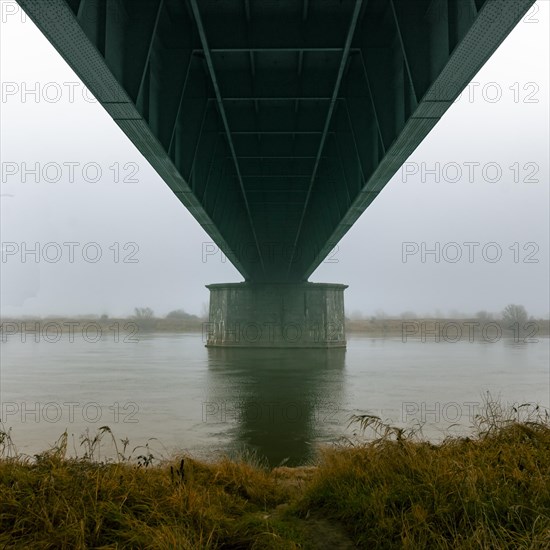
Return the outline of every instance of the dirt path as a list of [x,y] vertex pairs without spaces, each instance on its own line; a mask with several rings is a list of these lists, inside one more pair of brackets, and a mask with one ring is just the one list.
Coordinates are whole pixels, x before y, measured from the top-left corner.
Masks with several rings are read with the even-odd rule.
[[349,537],[341,525],[319,517],[310,517],[304,520],[304,532],[306,533],[308,542],[311,544],[311,549],[320,550],[355,550],[358,548]]
[[[307,517],[302,519],[298,518],[304,533],[308,541],[308,548],[312,550],[355,550],[357,547],[347,533],[342,525],[324,518],[317,513],[313,514],[308,513]],[[317,467],[311,466],[305,466],[300,468],[294,468],[280,467],[273,470],[278,482],[288,491],[291,497],[297,497],[302,490],[306,482],[314,473]],[[276,515],[284,513],[288,505],[284,504],[277,507],[273,514]]]

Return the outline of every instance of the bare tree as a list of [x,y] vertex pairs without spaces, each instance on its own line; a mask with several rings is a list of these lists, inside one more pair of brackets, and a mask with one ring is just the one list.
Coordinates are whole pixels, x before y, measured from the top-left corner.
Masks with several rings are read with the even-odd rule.
[[198,319],[196,315],[191,314],[182,309],[177,309],[179,310],[174,310],[168,313],[166,316],[167,319],[178,319],[182,320]]
[[137,306],[134,310],[135,314],[135,318],[141,320],[149,320],[154,318],[154,313],[152,309],[148,307],[141,308]]
[[[512,304],[508,304],[504,309],[502,313],[502,319],[504,323],[511,325],[518,323],[521,329],[528,319],[528,315],[526,310],[524,306],[520,305]],[[505,328],[511,328],[510,326]]]

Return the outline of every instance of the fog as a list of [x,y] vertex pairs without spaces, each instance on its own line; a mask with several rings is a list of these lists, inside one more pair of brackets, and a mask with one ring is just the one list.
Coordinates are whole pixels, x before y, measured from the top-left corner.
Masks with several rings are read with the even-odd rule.
[[[158,316],[179,308],[199,315],[208,301],[207,283],[241,281],[242,277],[212,244],[209,237],[90,94],[31,21],[18,13],[6,16],[2,0],[0,136],[1,173],[1,310],[2,316],[102,314],[122,316],[131,314],[136,306],[151,307]],[[346,309],[372,316],[381,311],[393,316],[409,310],[420,314],[472,314],[480,310],[498,313],[509,303],[523,304],[532,316],[547,317],[549,313],[549,65],[549,2],[539,2],[506,40],[438,124],[309,280],[346,283]]]

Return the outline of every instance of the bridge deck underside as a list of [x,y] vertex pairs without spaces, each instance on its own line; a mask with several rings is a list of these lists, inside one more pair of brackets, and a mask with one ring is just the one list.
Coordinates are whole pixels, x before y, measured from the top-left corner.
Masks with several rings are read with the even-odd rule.
[[17,0],[97,98],[248,281],[299,281],[307,278],[375,198],[532,4],[530,0],[220,0]]

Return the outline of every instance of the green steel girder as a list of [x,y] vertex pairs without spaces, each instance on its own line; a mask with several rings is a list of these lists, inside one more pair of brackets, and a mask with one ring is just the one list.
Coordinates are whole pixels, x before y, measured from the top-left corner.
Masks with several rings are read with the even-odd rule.
[[219,87],[217,77],[207,39],[202,21],[202,17],[198,6],[196,0],[189,0],[199,35],[208,69],[208,73],[213,84],[219,114],[222,121],[228,144],[234,164],[237,177],[242,194],[246,215],[257,250],[263,276],[266,276],[265,266],[250,208],[242,178],[239,164],[232,138],[232,134],[225,111],[222,96]]
[[305,281],[374,199],[534,2],[530,0],[303,0],[17,0],[148,161],[248,281]]
[[[437,122],[478,70],[534,2],[495,0],[476,3],[474,11],[472,2],[463,2],[436,0],[424,2],[422,11],[416,9],[421,3],[393,0],[395,10],[384,0],[370,3],[376,6],[381,17],[388,21],[392,19],[397,30],[398,25],[403,40],[394,35],[393,42],[373,27],[359,34],[355,44],[361,51],[360,58],[365,67],[365,82],[369,84],[372,95],[372,113],[376,118],[385,151],[372,171],[366,168],[365,181],[362,190],[355,196],[352,206],[336,227],[329,229],[328,224],[314,226],[314,221],[310,224],[308,234],[304,236],[303,249],[308,253],[296,270],[309,276],[372,201],[415,148]],[[393,59],[400,56],[404,62],[401,67],[393,65],[393,80],[385,83],[383,76]],[[321,193],[309,211],[312,219],[320,209]],[[406,52],[414,86],[408,80],[404,54]],[[421,98],[416,107],[412,90]],[[385,53],[386,65],[381,67],[380,59]],[[351,85],[357,84],[357,79],[349,79]],[[359,120],[353,115],[354,124]],[[337,131],[338,137],[344,133]]]
[[316,180],[318,170],[324,148],[325,142],[331,126],[333,113],[335,108],[343,76],[349,60],[349,54],[356,27],[363,4],[363,0],[356,0],[351,17],[341,57],[330,103],[324,124],[323,133],[321,137],[316,158],[302,212],[292,249],[292,253],[288,264],[287,277],[291,270],[297,247],[302,231],[304,221],[310,200],[313,187]]

